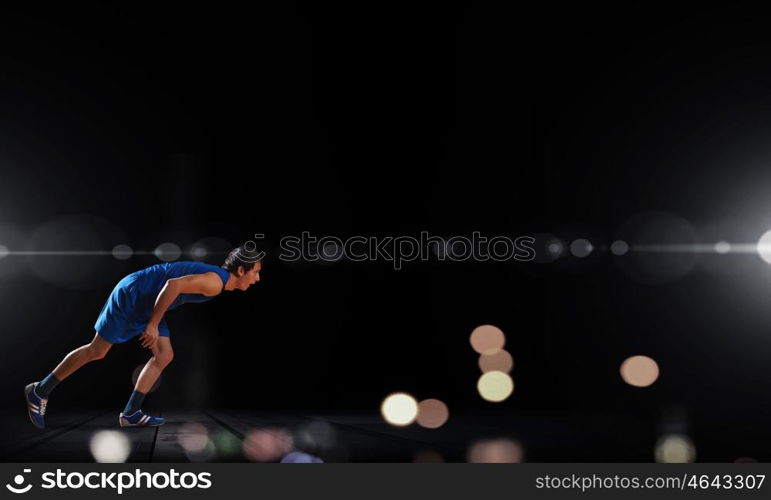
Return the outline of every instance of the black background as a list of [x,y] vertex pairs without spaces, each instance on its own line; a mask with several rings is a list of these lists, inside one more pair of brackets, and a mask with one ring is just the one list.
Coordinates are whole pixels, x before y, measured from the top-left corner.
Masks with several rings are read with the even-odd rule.
[[[686,276],[660,284],[636,282],[603,247],[633,215],[654,210],[685,218],[707,242],[710,223],[731,216],[730,240],[753,244],[771,225],[766,187],[771,181],[771,38],[768,15],[741,3],[725,9],[653,9],[640,2],[621,8],[433,9],[261,7],[256,11],[197,7],[137,9],[97,6],[81,10],[3,10],[0,20],[0,231],[0,244],[21,250],[39,227],[64,215],[97,216],[110,224],[93,248],[108,250],[120,242],[148,252],[166,240],[187,248],[202,237],[216,236],[237,244],[263,232],[273,250],[281,237],[307,231],[320,236],[470,235],[472,231],[512,236],[550,232],[567,242],[579,236],[591,239],[599,250],[583,261],[568,255],[553,263],[414,262],[397,271],[387,262],[290,265],[269,257],[257,287],[169,313],[176,358],[150,405],[375,412],[384,396],[398,389],[444,400],[453,412],[486,412],[571,417],[604,415],[643,420],[652,436],[671,425],[692,435],[703,459],[723,461],[746,455],[768,458],[769,269],[756,255],[707,256]],[[67,351],[91,339],[96,315],[116,280],[158,260],[140,254],[125,262],[108,257],[9,257],[0,259],[3,371],[2,408],[16,408],[23,385],[46,375]],[[58,388],[51,405],[120,408],[131,390],[130,371],[147,357],[135,341],[114,347],[107,360],[87,366]],[[476,394],[477,358],[467,340],[474,326],[490,323],[502,327],[515,362],[515,396],[495,406]],[[648,354],[660,364],[661,378],[647,390],[628,387],[617,374],[621,361],[633,354]],[[74,270],[94,270],[82,283],[56,277]],[[75,234],[67,244],[80,248]]]

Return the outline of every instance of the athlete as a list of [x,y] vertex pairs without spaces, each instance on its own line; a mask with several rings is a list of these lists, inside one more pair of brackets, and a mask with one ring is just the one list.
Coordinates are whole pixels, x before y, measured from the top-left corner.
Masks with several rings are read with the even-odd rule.
[[87,363],[104,358],[114,344],[122,343],[138,336],[142,346],[152,351],[152,356],[143,368],[126,406],[119,416],[120,427],[158,426],[165,423],[165,419],[148,415],[142,412],[141,407],[145,397],[164,369],[174,359],[169,329],[164,318],[164,313],[186,303],[198,303],[210,300],[224,291],[245,290],[260,280],[262,263],[255,252],[239,247],[230,252],[222,267],[196,262],[179,262],[158,264],[128,275],[117,284],[105,304],[95,324],[96,334],[91,342],[70,352],[54,370],[41,381],[28,384],[24,389],[29,417],[36,427],[43,429],[47,403],[52,390],[63,380]]

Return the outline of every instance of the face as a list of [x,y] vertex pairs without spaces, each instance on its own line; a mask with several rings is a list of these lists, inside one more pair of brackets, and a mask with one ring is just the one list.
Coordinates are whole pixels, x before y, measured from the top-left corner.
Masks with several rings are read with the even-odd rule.
[[261,262],[256,262],[252,269],[248,271],[244,272],[243,267],[238,269],[239,274],[236,278],[236,289],[244,291],[254,284],[260,281]]

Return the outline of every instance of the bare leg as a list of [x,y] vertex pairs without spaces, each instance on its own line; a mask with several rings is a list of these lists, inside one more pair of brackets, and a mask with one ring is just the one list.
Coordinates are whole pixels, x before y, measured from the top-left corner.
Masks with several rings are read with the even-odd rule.
[[139,376],[134,390],[143,394],[147,394],[150,390],[164,369],[173,360],[173,351],[169,337],[159,337],[155,345],[152,349],[153,357],[147,362]]
[[91,343],[82,346],[70,352],[54,370],[53,373],[58,380],[63,380],[87,363],[95,360],[102,359],[113,345],[96,334]]

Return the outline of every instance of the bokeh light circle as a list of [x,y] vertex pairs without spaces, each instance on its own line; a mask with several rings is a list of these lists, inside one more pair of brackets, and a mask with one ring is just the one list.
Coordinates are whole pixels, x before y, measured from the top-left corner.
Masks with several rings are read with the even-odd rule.
[[656,461],[660,463],[686,463],[693,462],[696,455],[696,451],[694,445],[688,437],[682,434],[670,434],[661,437],[656,443],[655,452]]
[[293,447],[293,441],[291,435],[283,429],[273,428],[259,428],[248,432],[242,444],[242,452],[247,459],[254,462],[273,462],[278,461],[290,451]]
[[730,252],[732,248],[731,244],[726,241],[722,240],[717,242],[714,246],[715,252],[722,255]]
[[129,456],[131,451],[131,442],[125,434],[119,431],[107,430],[101,430],[92,435],[89,444],[90,451],[95,461],[99,463],[124,463]]
[[522,463],[524,454],[521,445],[514,440],[503,438],[497,439],[489,439],[477,441],[470,446],[467,453],[467,461],[471,463]]
[[511,377],[506,373],[498,371],[491,371],[483,374],[479,379],[477,385],[477,389],[481,397],[487,401],[492,402],[501,402],[508,398],[512,393],[514,389],[514,383]]
[[480,356],[478,362],[481,372],[498,371],[508,373],[512,370],[514,363],[511,355],[506,349],[500,349],[492,354],[484,354]]
[[584,238],[580,238],[573,241],[570,245],[570,250],[573,255],[578,258],[584,258],[590,255],[594,249],[594,247],[590,241]]
[[177,244],[170,242],[166,242],[157,246],[153,253],[160,260],[166,262],[171,262],[175,261],[179,259],[182,253],[181,248]]
[[771,229],[762,235],[758,241],[757,246],[757,251],[760,257],[767,263],[771,263]]
[[637,387],[646,387],[651,385],[658,379],[660,371],[657,363],[652,358],[641,355],[637,355],[628,358],[621,363],[620,373],[623,380],[630,385]]
[[482,325],[473,330],[470,337],[470,342],[473,349],[480,354],[493,354],[504,347],[505,343],[505,336],[499,328],[492,325]]
[[418,414],[418,404],[414,397],[405,393],[393,393],[385,398],[381,406],[381,414],[388,423],[395,426],[405,426],[414,422]]
[[120,244],[113,247],[112,252],[113,257],[118,260],[126,260],[130,259],[133,255],[133,249],[129,246],[125,244]]
[[418,411],[416,419],[417,422],[420,426],[431,429],[435,429],[440,427],[446,423],[449,417],[449,411],[447,405],[443,402],[437,399],[427,399],[422,401],[418,405]]
[[616,240],[611,244],[610,249],[611,253],[617,256],[622,256],[627,253],[629,249],[629,245],[625,241],[621,240]]

